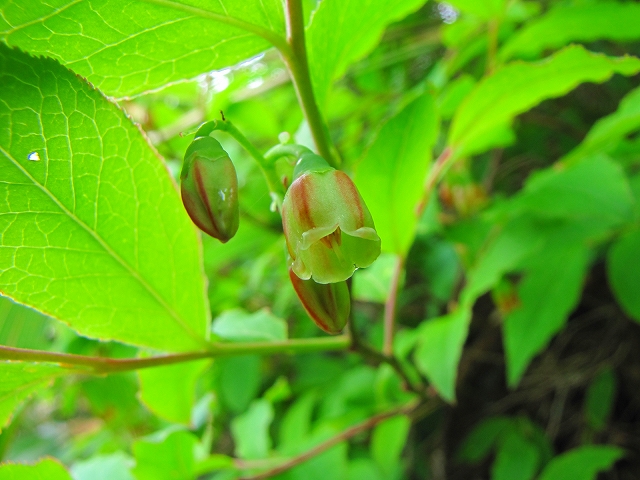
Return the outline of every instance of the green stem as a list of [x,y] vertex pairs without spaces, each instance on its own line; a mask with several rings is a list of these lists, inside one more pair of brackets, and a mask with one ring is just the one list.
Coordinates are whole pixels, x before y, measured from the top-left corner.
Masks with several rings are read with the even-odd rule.
[[273,31],[231,16],[212,12],[201,8],[180,3],[170,0],[142,0],[148,3],[163,6],[194,15],[203,18],[215,21],[236,27],[254,34],[261,37],[270,43],[284,55],[291,55],[291,48],[284,38]]
[[243,476],[238,480],[262,480],[267,479],[284,472],[313,458],[332,447],[374,427],[383,421],[392,417],[400,415],[404,415],[414,418],[418,415],[424,416],[432,412],[439,406],[437,401],[433,401],[426,405],[413,401],[405,405],[373,416],[357,424],[352,426],[306,451],[292,458],[273,468],[258,474]]
[[265,157],[269,162],[273,162],[282,157],[293,157],[299,159],[304,153],[311,152],[308,148],[301,145],[295,144],[280,144],[271,148],[265,155]]
[[280,181],[273,167],[273,162],[269,162],[233,124],[228,120],[218,121],[220,120],[213,120],[202,125],[195,134],[195,137],[208,136],[215,131],[224,131],[233,137],[251,156],[256,161],[264,176],[270,192],[273,201],[279,212],[282,205],[284,193],[284,187]]
[[424,191],[422,200],[415,209],[416,218],[420,219],[430,200],[432,193],[441,177],[455,159],[457,158],[454,154],[452,147],[446,147],[431,167],[425,183]]
[[394,268],[389,295],[385,303],[384,310],[384,330],[383,353],[388,356],[393,356],[393,342],[395,326],[395,318],[396,314],[398,293],[401,276],[404,271],[405,258],[402,256],[398,256]]
[[90,373],[101,374],[122,372],[186,362],[209,358],[216,358],[250,354],[305,353],[322,351],[345,350],[350,347],[350,338],[346,335],[303,339],[292,339],[285,341],[263,342],[212,343],[208,351],[199,351],[143,358],[117,359],[51,352],[0,346],[0,360],[4,360],[57,363],[63,366],[80,367]]
[[305,42],[304,19],[302,5],[300,0],[286,0],[285,9],[287,32],[287,41],[290,48],[286,51],[278,48],[289,71],[298,97],[299,102],[310,129],[317,152],[334,168],[338,168],[338,162],[334,159],[329,136],[314,95],[309,69]]

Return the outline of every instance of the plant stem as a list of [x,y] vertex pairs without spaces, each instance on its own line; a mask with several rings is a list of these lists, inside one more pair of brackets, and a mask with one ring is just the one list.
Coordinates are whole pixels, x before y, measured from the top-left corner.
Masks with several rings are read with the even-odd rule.
[[225,357],[249,354],[304,353],[320,351],[345,350],[350,346],[350,338],[346,335],[303,339],[293,339],[285,341],[263,342],[212,343],[209,350],[142,358],[117,359],[51,352],[0,346],[0,360],[7,360],[57,363],[63,366],[80,367],[90,373],[101,374],[122,372],[192,361],[201,359]]
[[390,287],[389,295],[385,303],[384,312],[384,328],[383,353],[388,356],[393,355],[393,341],[395,325],[395,318],[397,307],[397,302],[400,279],[404,270],[405,257],[401,256],[398,256],[394,269]]
[[446,147],[434,163],[427,177],[424,189],[423,198],[416,208],[415,213],[417,218],[419,219],[428,205],[434,189],[441,176],[455,158],[451,147]]
[[285,50],[278,48],[288,69],[292,79],[301,108],[309,126],[317,152],[334,168],[338,168],[338,163],[333,156],[329,136],[314,95],[309,69],[305,41],[304,21],[302,5],[300,0],[285,0],[285,10],[287,33],[287,41],[289,48]]
[[415,402],[411,402],[401,407],[375,415],[349,428],[303,453],[271,469],[259,474],[240,477],[239,480],[259,480],[266,479],[286,471],[294,467],[307,461],[334,446],[376,426],[376,425],[389,418],[400,415],[407,415],[411,416],[418,412],[421,415],[428,414],[431,409],[424,411],[418,408],[421,406]]
[[206,136],[210,135],[214,131],[224,131],[233,137],[251,156],[256,161],[264,176],[270,191],[271,196],[276,207],[279,211],[282,205],[284,193],[284,187],[279,180],[271,162],[269,162],[245,136],[228,120],[213,120],[202,125],[195,134],[195,137]]

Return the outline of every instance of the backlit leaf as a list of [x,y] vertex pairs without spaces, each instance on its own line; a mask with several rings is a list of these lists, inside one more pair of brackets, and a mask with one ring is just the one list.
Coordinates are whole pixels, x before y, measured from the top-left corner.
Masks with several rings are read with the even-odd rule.
[[[7,127],[0,130],[0,196],[6,200],[0,203],[0,293],[67,323],[83,335],[106,340],[113,339],[163,350],[183,350],[206,346],[208,316],[198,239],[165,167],[140,133],[123,112],[78,77],[50,59],[34,58],[0,44],[0,123]],[[30,159],[35,151],[39,160]]]

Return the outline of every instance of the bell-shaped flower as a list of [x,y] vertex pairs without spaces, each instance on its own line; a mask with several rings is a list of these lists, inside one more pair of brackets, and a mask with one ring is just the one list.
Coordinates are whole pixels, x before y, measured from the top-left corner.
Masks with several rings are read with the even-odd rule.
[[296,167],[297,177],[286,192],[282,208],[283,228],[289,253],[291,257],[293,271],[299,278],[306,280],[311,278],[320,284],[340,282],[351,277],[355,269],[371,265],[380,254],[380,239],[375,230],[374,223],[370,213],[351,179],[343,172],[332,168],[320,157],[314,154],[305,154],[298,163],[304,168]]
[[237,177],[233,163],[218,141],[208,136],[195,138],[186,151],[181,176],[181,193],[184,206],[191,219],[201,230],[225,243],[236,234],[239,224],[239,215]]
[[328,284],[321,284],[317,283],[312,280],[302,280],[289,268],[289,275],[293,286],[302,304],[309,315],[317,326],[329,334],[337,334],[341,332],[347,323],[350,311],[350,296],[347,285],[345,281]]

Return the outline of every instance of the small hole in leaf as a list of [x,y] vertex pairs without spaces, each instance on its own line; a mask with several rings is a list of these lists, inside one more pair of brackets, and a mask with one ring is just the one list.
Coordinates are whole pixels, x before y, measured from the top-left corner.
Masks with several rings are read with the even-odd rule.
[[36,151],[29,153],[28,158],[29,161],[40,161],[40,156],[38,152]]

